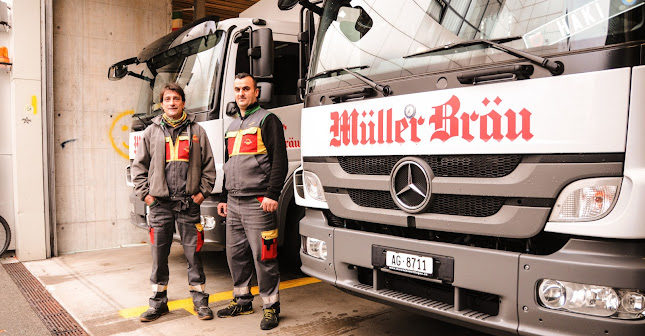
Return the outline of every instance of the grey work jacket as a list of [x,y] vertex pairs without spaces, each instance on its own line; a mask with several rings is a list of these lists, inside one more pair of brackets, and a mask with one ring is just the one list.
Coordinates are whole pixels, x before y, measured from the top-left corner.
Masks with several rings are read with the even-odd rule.
[[[136,151],[135,158],[132,167],[133,182],[135,186],[135,193],[142,201],[148,195],[155,197],[169,197],[169,192],[165,175],[166,153],[165,135],[161,127],[162,116],[160,115],[152,119],[152,124],[146,128],[140,144]],[[188,115],[188,124],[190,138],[189,164],[187,173],[186,190],[186,195],[194,195],[201,192],[205,199],[212,193],[216,175],[212,150],[208,138],[204,129],[194,121],[194,115]]]

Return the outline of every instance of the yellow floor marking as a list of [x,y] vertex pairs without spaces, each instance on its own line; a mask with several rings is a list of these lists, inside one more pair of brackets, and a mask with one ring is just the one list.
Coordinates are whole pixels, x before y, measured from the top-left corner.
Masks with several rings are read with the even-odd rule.
[[[280,290],[302,286],[321,282],[321,280],[310,277],[305,277],[281,282],[279,286]],[[196,314],[193,308],[192,298],[188,298],[186,299],[176,300],[168,302],[169,311],[184,309],[195,316]],[[140,316],[144,312],[148,309],[149,306],[134,307],[136,308],[123,309],[118,312],[121,317],[128,319]],[[228,291],[212,294],[209,297],[209,303],[233,299],[233,295],[232,291]],[[254,296],[258,294],[258,287],[251,287],[251,292]]]

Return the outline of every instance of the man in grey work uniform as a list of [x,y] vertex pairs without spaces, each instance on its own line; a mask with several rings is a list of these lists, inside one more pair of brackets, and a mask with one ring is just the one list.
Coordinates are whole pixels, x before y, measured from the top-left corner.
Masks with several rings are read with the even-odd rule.
[[233,290],[234,298],[227,307],[217,312],[218,317],[230,317],[253,313],[252,302],[254,296],[250,293],[249,286],[254,268],[257,275],[260,295],[263,301],[263,316],[260,326],[264,331],[277,327],[280,308],[278,289],[280,280],[277,257],[277,224],[274,220],[274,214],[278,206],[278,201],[287,172],[288,164],[283,125],[277,116],[260,107],[257,101],[259,93],[255,79],[249,74],[241,73],[235,76],[234,86],[236,102],[239,108],[239,117],[231,123],[225,137],[228,159],[224,166],[225,180],[225,197],[218,206],[218,213],[226,218],[226,245],[228,262],[233,280]]
[[149,309],[140,315],[140,320],[144,322],[152,321],[169,312],[168,307],[167,287],[169,278],[168,260],[176,222],[185,256],[188,262],[188,282],[195,309],[199,319],[208,320],[213,318],[213,314],[208,305],[209,296],[205,291],[205,280],[200,253],[204,240],[203,227],[200,221],[200,205],[210,194],[213,188],[215,179],[215,169],[212,151],[205,130],[194,121],[194,115],[188,116],[184,110],[185,94],[181,87],[173,82],[165,86],[161,93],[162,106],[164,113],[152,119],[152,124],[146,128],[132,166],[133,179],[136,195],[149,206],[148,218],[153,260],[153,265],[150,279],[153,289],[153,295],[149,300]]

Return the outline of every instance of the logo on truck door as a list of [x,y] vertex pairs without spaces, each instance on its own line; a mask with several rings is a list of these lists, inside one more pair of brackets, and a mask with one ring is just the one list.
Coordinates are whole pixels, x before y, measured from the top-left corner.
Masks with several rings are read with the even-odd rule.
[[475,140],[501,142],[504,138],[513,142],[521,138],[526,141],[533,138],[531,131],[531,112],[524,108],[517,112],[509,108],[504,111],[496,111],[502,101],[501,97],[496,97],[492,100],[485,98],[481,101],[487,114],[462,108],[460,99],[454,94],[449,100],[442,104],[431,107],[432,112],[427,115],[417,114],[414,105],[407,105],[401,118],[396,119],[392,108],[359,112],[355,109],[341,112],[336,111],[330,113],[332,124],[330,128],[331,137],[330,146],[334,147],[397,143],[401,144],[409,142],[416,143],[427,141],[439,140],[445,142],[453,138],[460,138],[468,142]]

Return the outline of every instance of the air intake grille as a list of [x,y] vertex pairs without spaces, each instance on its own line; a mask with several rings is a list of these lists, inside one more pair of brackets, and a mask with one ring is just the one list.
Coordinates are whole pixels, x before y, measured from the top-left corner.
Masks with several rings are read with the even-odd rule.
[[[505,176],[511,173],[521,161],[522,155],[462,155],[454,156],[418,156],[430,165],[435,176],[446,177],[465,177],[492,178]],[[358,156],[356,157],[338,157],[339,162],[344,171],[350,174],[373,175],[389,175],[395,164],[404,156]]]
[[[428,211],[430,213],[476,217],[483,217],[492,216],[500,210],[506,200],[502,197],[492,197],[460,195],[436,194]],[[348,192],[353,202],[360,206],[373,208],[398,210],[399,209],[395,204],[391,197],[390,193],[386,191],[370,190],[348,189]]]

